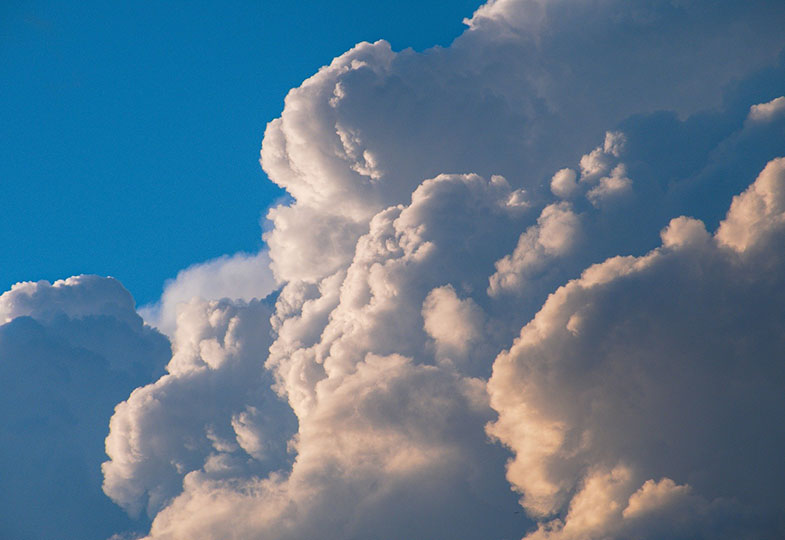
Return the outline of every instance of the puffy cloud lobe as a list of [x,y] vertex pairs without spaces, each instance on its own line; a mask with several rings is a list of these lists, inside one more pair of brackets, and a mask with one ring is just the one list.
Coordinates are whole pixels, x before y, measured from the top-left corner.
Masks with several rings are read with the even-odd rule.
[[111,316],[128,323],[138,323],[138,317],[135,313],[133,299],[120,283],[113,279],[84,275],[57,281],[53,284],[45,281],[17,283],[7,292],[0,296],[0,318],[5,324],[18,317],[32,317],[43,322],[50,322],[59,317],[77,319],[92,316]]
[[576,182],[577,174],[572,169],[564,168],[556,172],[552,178],[551,183],[551,190],[553,194],[561,198],[568,198],[579,188]]
[[785,158],[780,158],[769,163],[754,184],[745,192],[734,198],[727,219],[721,223],[717,233],[717,238],[720,243],[738,251],[743,252],[752,247],[768,235],[780,233],[785,225]]
[[598,206],[606,203],[610,200],[617,198],[630,191],[632,184],[632,180],[626,176],[626,167],[622,164],[615,167],[608,176],[603,177],[599,179],[598,184],[587,192],[587,197],[593,205]]
[[448,285],[431,290],[423,304],[422,314],[424,322],[424,329],[429,336],[434,339],[439,349],[439,356],[450,357],[465,357],[472,343],[481,338],[484,315],[482,311],[470,298],[463,300],[459,299],[452,286]]
[[752,106],[750,109],[747,120],[754,123],[762,123],[770,121],[785,114],[785,96],[780,96],[766,103],[757,104]]
[[[757,515],[757,522],[746,524],[746,533],[772,539],[783,533],[776,517],[784,501],[775,477],[783,473],[779,454],[785,442],[782,426],[763,419],[761,411],[784,410],[782,390],[785,374],[779,355],[785,336],[782,318],[775,315],[783,304],[783,258],[775,247],[783,243],[781,191],[785,185],[785,160],[772,160],[748,190],[737,198],[713,239],[699,222],[679,217],[663,233],[664,246],[642,257],[617,257],[592,267],[552,295],[509,350],[498,357],[488,386],[492,405],[500,415],[488,431],[516,453],[508,468],[508,479],[522,494],[522,505],[534,515],[544,518],[567,510],[564,520],[544,522],[531,538],[585,538],[658,537],[650,522],[635,523],[649,512],[666,512],[661,518],[682,524],[667,508],[669,498],[684,498],[694,490],[693,504],[704,509],[669,533],[676,537],[694,537],[695,521],[706,520],[698,530],[711,530],[714,538],[735,537],[740,532],[731,526],[714,530],[712,506],[725,504],[723,515]],[[750,207],[768,209],[759,214],[750,213]],[[684,511],[685,504],[674,504],[674,512]]]
[[[493,503],[476,496],[488,482],[479,469],[477,439],[465,436],[466,424],[473,425],[487,417],[482,406],[482,387],[433,367],[418,366],[401,356],[381,357],[370,355],[349,375],[321,386],[319,405],[301,425],[297,443],[298,454],[289,476],[233,482],[210,480],[198,472],[186,477],[185,492],[155,518],[150,538],[223,538],[230,534],[243,538],[268,537],[291,539],[309,537],[334,538],[365,538],[374,533],[383,537],[449,537],[459,531],[480,538],[488,516],[498,512]],[[431,520],[434,511],[451,517],[450,521]]]
[[223,298],[246,300],[266,297],[276,286],[270,267],[270,258],[265,250],[253,255],[238,253],[232,256],[225,256],[194,265],[179,272],[175,279],[166,282],[162,296],[159,301],[151,305],[141,307],[139,311],[148,323],[155,326],[168,335],[172,336],[175,330],[178,306],[195,298],[206,300],[219,300]]
[[170,353],[167,339],[145,325],[136,313],[131,295],[114,279],[95,276],[77,276],[51,284],[47,281],[20,283],[0,296],[0,437],[0,476],[4,479],[0,503],[4,509],[0,518],[0,536],[7,538],[105,539],[114,532],[145,526],[130,520],[101,493],[100,464],[103,458],[103,444],[114,405],[135,387],[152,379],[160,373]]
[[[315,309],[317,300],[304,301],[300,312],[295,310],[281,322],[276,343],[272,345],[268,366],[277,373],[293,407],[298,414],[309,409],[314,398],[314,388],[319,379],[348,370],[368,352],[383,355],[396,353],[408,356],[420,356],[427,337],[423,329],[422,305],[432,288],[449,284],[466,293],[484,291],[487,272],[504,249],[504,244],[513,242],[514,224],[526,218],[526,210],[511,202],[514,193],[502,177],[494,177],[490,182],[475,175],[443,175],[425,182],[413,193],[411,205],[391,207],[379,213],[371,220],[369,232],[358,241],[353,262],[346,272],[322,281],[321,309]],[[301,289],[287,285],[279,299],[279,314],[285,306],[297,305],[290,295]],[[301,333],[312,318],[320,325],[311,330],[310,340]]]
[[[462,39],[475,44],[490,41],[507,45],[523,42],[537,48],[537,62],[530,66],[528,78],[537,80],[536,90],[548,103],[572,112],[582,110],[586,119],[604,119],[613,125],[621,118],[613,118],[613,114],[627,115],[658,110],[676,110],[682,115],[718,105],[724,85],[748,70],[759,69],[775,59],[784,44],[776,34],[785,12],[781,6],[765,0],[725,3],[722,10],[710,2],[641,2],[630,4],[622,1],[572,0],[493,0],[480,7],[467,22],[469,29]],[[709,60],[724,49],[723,67],[717,70]],[[736,18],[746,19],[745,27],[737,27],[731,22]],[[588,85],[581,90],[570,83],[576,80]],[[761,39],[754,45],[744,44],[757,35]],[[723,49],[723,44],[734,43],[733,47]],[[592,106],[596,115],[587,112]]]
[[580,239],[581,234],[580,219],[573,211],[569,203],[563,202],[546,206],[537,220],[537,224],[530,227],[520,237],[513,253],[504,257],[495,263],[496,271],[490,278],[488,292],[492,295],[498,295],[505,291],[521,292],[525,290],[527,282],[540,275],[553,260],[569,253]]
[[648,480],[631,495],[627,495],[636,484],[636,477],[628,467],[618,466],[609,471],[599,470],[591,472],[573,498],[564,520],[557,519],[545,524],[541,524],[536,531],[526,536],[526,540],[574,540],[590,538],[625,538],[631,536],[637,538],[694,538],[702,533],[698,525],[704,525],[709,518],[720,519],[719,513],[728,509],[721,504],[713,508],[702,499],[692,494],[689,486],[675,484],[672,480],[666,478],[659,481]]
[[614,132],[606,132],[604,143],[580,158],[580,166],[581,172],[580,181],[585,182],[594,183],[603,175],[610,171],[613,162],[619,158],[623,150],[626,139],[625,135],[621,132],[616,131]]
[[287,465],[286,442],[295,429],[295,422],[288,407],[280,401],[270,388],[273,378],[263,370],[263,362],[271,340],[269,321],[272,309],[260,301],[194,301],[181,306],[173,345],[174,353],[167,367],[168,373],[152,384],[138,388],[123,402],[118,405],[110,424],[110,433],[106,441],[106,451],[111,459],[103,464],[104,492],[132,514],[138,514],[143,507],[152,517],[182,490],[183,477],[195,470],[209,477],[243,476],[274,471]]

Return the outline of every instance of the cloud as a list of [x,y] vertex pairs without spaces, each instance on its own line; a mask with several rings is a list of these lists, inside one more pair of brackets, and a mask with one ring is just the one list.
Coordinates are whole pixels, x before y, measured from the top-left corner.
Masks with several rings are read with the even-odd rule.
[[577,175],[572,169],[564,168],[556,172],[552,178],[551,183],[551,190],[553,194],[561,198],[569,198],[578,188],[576,181]]
[[276,284],[270,269],[270,258],[265,250],[253,255],[240,253],[230,256],[226,256],[193,265],[179,272],[175,279],[166,281],[161,298],[155,303],[141,307],[139,311],[146,321],[171,337],[175,331],[178,306],[195,298],[206,300],[219,300],[223,298],[246,300],[265,297],[274,289]]
[[465,356],[472,343],[480,339],[483,328],[483,311],[469,298],[462,301],[450,285],[432,289],[426,298],[423,304],[422,314],[426,333],[433,339],[440,350],[438,355],[448,358]]
[[764,123],[784,114],[785,114],[785,96],[781,96],[766,103],[757,104],[750,107],[750,111],[748,117],[748,122]]
[[[404,203],[420,182],[446,172],[474,172],[486,178],[502,174],[514,187],[534,192],[557,170],[574,161],[607,130],[632,114],[647,114],[657,110],[674,110],[683,116],[721,103],[725,85],[773,63],[785,43],[778,28],[785,9],[773,2],[733,2],[718,10],[712,2],[634,4],[619,2],[510,0],[483,5],[468,23],[470,28],[449,47],[418,53],[410,50],[394,53],[386,42],[361,43],[335,60],[288,94],[282,115],[267,126],[260,160],[269,177],[293,196],[296,203],[269,213],[274,227],[265,235],[278,279],[285,281],[304,279],[314,283],[350,263],[357,239],[366,231],[369,218],[388,206]],[[613,191],[623,191],[634,176],[608,175],[593,197],[598,203]]]
[[135,387],[158,376],[170,353],[167,339],[144,324],[136,313],[131,295],[114,279],[95,276],[77,276],[51,284],[47,281],[19,283],[0,296],[0,437],[0,475],[3,479],[0,520],[0,535],[4,538],[68,538],[103,539],[115,532],[146,526],[144,522],[134,523],[102,495],[100,467],[109,420],[115,405]]
[[261,366],[271,340],[269,321],[271,308],[261,301],[192,301],[180,307],[173,343],[173,356],[166,367],[167,373],[155,382],[136,389],[127,399],[118,405],[110,423],[110,433],[106,440],[106,451],[110,458],[103,466],[105,493],[134,516],[144,508],[152,517],[180,492],[184,476],[195,470],[203,470],[210,477],[261,475],[285,466],[287,462],[286,442],[295,427],[289,408],[282,405],[270,388],[272,379]]
[[[242,474],[216,479],[205,451],[185,472],[182,491],[154,520],[151,537],[224,536],[231,530],[242,536],[308,537],[317,534],[330,538],[365,537],[373,531],[382,535],[408,534],[414,537],[457,534],[462,531],[482,536],[488,516],[513,515],[515,502],[503,480],[504,453],[486,440],[482,427],[490,418],[483,383],[475,374],[486,373],[488,366],[474,363],[471,352],[490,357],[481,308],[443,283],[458,283],[462,291],[483,290],[487,274],[470,265],[457,265],[469,252],[479,255],[477,264],[489,269],[501,249],[488,241],[503,224],[522,219],[520,206],[509,203],[513,192],[502,177],[486,180],[475,175],[444,175],[424,182],[414,193],[410,204],[384,209],[371,220],[370,231],[358,241],[355,257],[340,281],[328,279],[321,284],[321,297],[304,293],[302,286],[287,285],[278,297],[277,337],[265,366],[276,376],[276,387],[297,415],[297,432],[288,445],[295,451],[293,463],[278,474]],[[111,442],[158,440],[169,421],[153,432],[134,434],[122,429],[125,410],[121,405],[113,421]],[[188,432],[171,434],[172,448],[163,452],[159,462],[172,469],[164,459],[176,455],[177,441],[194,440],[204,429],[179,420]],[[112,495],[132,490],[143,473],[134,469],[127,475],[111,477]],[[134,424],[159,422],[161,412],[138,410]],[[106,467],[122,469],[122,457],[147,453],[128,448]],[[448,313],[465,334],[457,338],[443,324]],[[450,524],[425,518],[435,512],[450,516]],[[325,320],[319,301],[331,305],[331,315]],[[321,321],[320,332],[308,338],[308,329]],[[502,524],[500,530],[513,533],[515,521]],[[238,392],[223,388],[219,395],[238,396]],[[153,486],[140,486],[137,497],[146,489],[152,496]],[[193,382],[182,380],[184,393]],[[142,397],[136,391],[128,405]],[[261,383],[242,378],[255,388]],[[203,394],[191,390],[194,400]],[[162,478],[158,471],[148,478]],[[333,526],[325,531],[325,519]]]
[[[776,361],[782,342],[782,187],[785,122],[772,105],[785,87],[785,67],[776,58],[785,41],[780,30],[785,7],[776,2],[629,2],[495,0],[480,8],[450,48],[394,52],[386,42],[360,43],[288,93],[282,115],[267,126],[261,153],[262,167],[293,199],[271,210],[264,238],[270,252],[217,259],[182,271],[145,315],[172,336],[172,355],[164,374],[119,397],[106,442],[103,490],[126,511],[152,517],[148,539],[271,538],[576,538],[780,537],[782,429],[770,420],[782,408],[782,369]],[[107,302],[95,283],[96,291],[41,297],[36,313],[81,313],[99,308],[140,325],[128,302]],[[105,346],[120,358],[134,350],[112,337]],[[22,314],[27,296],[17,294],[5,309]],[[750,119],[757,106],[767,120]],[[278,283],[281,291],[260,300]]]
[[[437,368],[415,364],[402,356],[368,356],[349,374],[338,381],[328,380],[322,386],[319,405],[307,419],[302,419],[297,443],[298,455],[288,476],[246,481],[239,486],[227,481],[211,481],[199,472],[186,477],[184,493],[157,517],[151,531],[151,537],[180,538],[195,536],[217,538],[232,534],[242,537],[300,538],[318,536],[328,538],[364,538],[373,533],[382,536],[430,537],[460,530],[476,531],[483,516],[500,514],[498,509],[478,495],[488,490],[489,481],[482,473],[486,467],[476,454],[481,449],[465,435],[467,425],[477,427],[486,416],[476,402],[483,403],[482,389]],[[427,519],[435,511],[452,519],[444,521]],[[512,513],[508,504],[505,513]]]
[[[472,17],[467,31],[450,48],[396,53],[384,42],[358,44],[288,94],[282,116],[268,124],[260,158],[264,169],[294,200],[269,212],[270,227],[264,235],[275,277],[283,285],[272,310],[263,302],[192,302],[178,318],[168,375],[134,392],[112,419],[104,486],[108,494],[130,511],[145,508],[154,518],[148,538],[334,538],[403,537],[662,538],[736,531],[774,535],[772,485],[758,485],[751,466],[741,466],[724,481],[718,461],[696,459],[697,448],[722,448],[728,458],[762,459],[774,470],[773,451],[735,449],[719,426],[756,410],[726,372],[709,368],[717,355],[733,366],[733,346],[701,338],[714,332],[741,348],[760,342],[761,352],[772,351],[781,328],[750,329],[742,313],[723,324],[736,297],[726,298],[726,283],[766,283],[775,265],[764,248],[741,281],[737,251],[719,239],[773,234],[771,227],[743,219],[738,232],[709,234],[701,221],[678,217],[686,204],[715,229],[732,197],[782,148],[770,135],[782,127],[775,118],[764,126],[745,122],[750,106],[774,97],[723,97],[723,87],[735,79],[777,88],[781,65],[766,71],[785,41],[774,29],[783,9],[770,3],[732,4],[721,12],[702,2],[675,4],[517,1],[490,2]],[[561,306],[565,291],[584,290],[586,311]],[[722,385],[746,407],[741,415],[717,396]],[[760,384],[773,374],[754,372],[745,388]],[[758,209],[769,194],[733,205]],[[741,435],[759,436],[754,427],[738,422]],[[706,62],[730,49],[727,63]],[[769,448],[782,448],[782,441],[770,433]],[[724,222],[734,224],[745,212],[736,210]],[[679,426],[684,407],[690,428]],[[533,357],[523,346],[540,345]]]
[[569,253],[580,240],[581,232],[580,216],[576,215],[568,202],[553,203],[543,209],[535,225],[530,226],[520,237],[513,253],[502,258],[495,263],[496,271],[490,278],[488,292],[494,297],[504,292],[523,292],[533,277],[539,277],[554,260]]
[[[498,356],[488,386],[492,405],[500,418],[489,425],[489,433],[511,448],[516,456],[508,465],[508,479],[522,495],[522,505],[543,523],[529,538],[580,538],[661,537],[648,521],[636,522],[653,511],[674,526],[668,538],[694,537],[697,520],[703,533],[712,530],[712,538],[736,538],[741,533],[733,527],[715,530],[710,505],[721,506],[724,516],[757,517],[741,529],[744,534],[765,538],[777,537],[778,513],[784,501],[776,478],[783,473],[779,457],[785,438],[781,424],[766,420],[764,411],[782,410],[785,405],[779,381],[785,381],[780,355],[784,335],[782,318],[776,315],[783,304],[783,257],[777,247],[785,240],[785,158],[772,160],[748,189],[736,198],[713,238],[706,233],[702,223],[685,218],[674,219],[662,234],[664,245],[641,257],[615,257],[592,267],[554,293],[509,350]],[[687,505],[705,506],[691,520],[682,515]],[[691,503],[669,502],[693,494],[697,499]]]

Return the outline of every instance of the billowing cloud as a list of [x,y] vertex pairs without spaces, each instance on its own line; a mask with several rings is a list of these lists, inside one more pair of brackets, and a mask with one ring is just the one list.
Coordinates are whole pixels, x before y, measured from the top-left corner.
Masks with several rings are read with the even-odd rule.
[[193,301],[180,307],[173,344],[173,356],[166,368],[168,373],[154,383],[136,389],[127,400],[118,405],[110,425],[111,432],[106,441],[106,450],[111,460],[103,465],[105,493],[135,516],[144,508],[152,517],[182,490],[182,479],[191,471],[203,468],[212,477],[264,474],[284,466],[287,460],[286,442],[293,431],[293,418],[270,388],[272,380],[262,367],[271,339],[269,320],[271,309],[261,301]]
[[[552,538],[567,539],[782,537],[782,490],[777,487],[785,436],[772,419],[783,409],[783,371],[776,352],[783,350],[783,214],[785,119],[778,113],[785,83],[785,67],[776,57],[784,45],[785,6],[775,2],[664,2],[495,0],[480,8],[451,47],[395,53],[385,41],[358,44],[288,94],[283,112],[266,129],[260,162],[272,180],[290,192],[292,203],[272,209],[264,236],[270,254],[227,258],[186,269],[168,286],[158,306],[144,312],[172,337],[173,354],[164,375],[121,397],[110,424],[103,487],[106,494],[132,514],[146,513],[153,519],[148,539]],[[82,300],[51,298],[78,311]],[[280,291],[260,301],[277,282]]]
[[[774,62],[785,43],[779,24],[785,17],[785,6],[770,1],[726,3],[720,10],[713,2],[624,2],[507,0],[487,3],[468,21],[469,29],[450,46],[419,53],[409,50],[395,54],[384,41],[359,44],[289,93],[282,115],[267,126],[260,159],[270,178],[292,195],[297,202],[269,213],[274,227],[265,235],[278,279],[317,281],[350,263],[356,241],[367,229],[368,219],[387,206],[404,203],[423,179],[454,172],[504,176],[515,187],[535,192],[557,170],[574,162],[609,129],[630,115],[666,109],[685,115],[720,104],[726,85]],[[628,189],[630,176],[620,169],[605,176],[592,197],[597,204]]]
[[115,279],[93,276],[78,276],[51,284],[45,281],[20,283],[0,296],[0,464],[3,489],[0,498],[0,537],[25,539],[62,538],[105,539],[113,533],[138,527],[101,494],[100,464],[104,458],[104,440],[115,404],[137,386],[157,377],[171,353],[166,337],[145,326],[135,311],[132,297]]
[[170,336],[175,332],[178,308],[182,304],[190,302],[194,298],[205,300],[219,300],[224,298],[244,300],[250,300],[267,296],[276,286],[270,267],[270,258],[265,250],[253,255],[238,253],[232,256],[226,256],[193,265],[179,272],[175,278],[166,282],[161,298],[155,303],[141,307],[139,311],[148,323]]
[[[730,6],[723,13],[702,2],[672,4],[495,1],[477,11],[466,33],[447,49],[394,53],[385,42],[359,44],[289,93],[283,113],[267,127],[261,157],[269,177],[292,194],[293,204],[273,209],[265,236],[275,277],[283,286],[272,311],[263,303],[191,303],[178,321],[169,375],[133,393],[113,417],[103,484],[108,495],[131,511],[145,508],[154,518],[148,538],[327,538],[408,537],[655,538],[747,534],[776,537],[776,486],[758,482],[752,463],[762,460],[771,472],[784,441],[769,424],[743,422],[757,410],[748,390],[781,377],[771,355],[782,338],[772,271],[779,262],[759,232],[777,229],[743,217],[759,215],[779,186],[776,160],[733,208],[714,237],[698,220],[678,217],[687,206],[716,228],[730,202],[773,157],[785,154],[784,143],[770,137],[783,127],[776,114],[764,123],[746,120],[752,106],[781,96],[782,66],[766,70],[785,41],[773,27],[783,8],[767,2]],[[722,98],[722,86],[745,76],[756,89]],[[733,439],[760,436],[767,449],[733,447]],[[768,411],[782,406],[774,392],[756,394]],[[743,362],[760,354],[762,365],[739,378]],[[747,460],[724,478],[723,460]],[[768,247],[748,252],[731,247],[734,242]],[[730,48],[728,63],[705,62]],[[701,460],[705,447],[723,447],[709,459]],[[721,429],[731,419],[738,432]]]
[[[498,176],[488,181],[475,175],[445,175],[425,182],[413,193],[411,204],[383,210],[372,219],[369,233],[360,239],[352,265],[336,280],[324,280],[321,297],[308,298],[299,286],[286,285],[278,299],[277,337],[265,366],[275,374],[277,388],[297,415],[297,433],[288,443],[295,459],[291,465],[279,460],[280,473],[264,474],[263,468],[215,475],[212,462],[220,454],[238,450],[237,434],[222,437],[227,450],[212,446],[196,407],[178,407],[187,416],[179,421],[169,420],[164,398],[174,398],[173,383],[180,383],[184,397],[200,403],[205,393],[196,391],[190,369],[135,392],[115,415],[107,444],[112,460],[105,465],[107,493],[130,507],[156,495],[163,477],[160,467],[169,471],[166,495],[182,491],[154,520],[152,537],[225,536],[231,532],[247,537],[301,538],[319,534],[334,538],[366,537],[372,531],[418,537],[454,534],[468,530],[481,537],[488,516],[514,516],[515,500],[503,481],[504,451],[488,443],[483,427],[491,418],[483,383],[489,365],[476,362],[474,355],[491,358],[494,350],[485,335],[483,310],[445,283],[459,284],[462,295],[485,288],[487,274],[502,249],[490,241],[497,230],[525,215],[506,181]],[[238,407],[249,401],[237,388],[220,387],[210,400],[211,426],[227,425],[232,416],[220,403],[235,399]],[[467,334],[457,339],[445,326],[447,316]],[[246,377],[240,379],[250,389],[264,389],[264,381]],[[182,346],[178,333],[170,372],[176,367]],[[190,452],[191,460],[177,471],[178,452]],[[451,524],[424,518],[435,512],[450,516]],[[469,253],[479,255],[476,265],[458,265]],[[216,345],[189,346],[187,350],[212,353]],[[263,375],[259,353],[249,365]],[[160,450],[163,439],[171,443],[157,457],[144,457]],[[318,303],[333,304],[328,320]],[[501,528],[513,534],[516,521],[507,521]],[[129,447],[129,442],[144,445],[151,440],[150,450]],[[280,429],[273,440],[286,443],[286,433]],[[236,324],[260,328],[259,320]],[[132,434],[130,424],[148,427]],[[321,331],[309,337],[307,329],[317,326]],[[198,376],[215,376],[205,367]],[[156,497],[155,512],[166,497]],[[325,520],[334,525],[325,533]],[[248,317],[237,311],[238,322]],[[190,448],[178,450],[187,439]],[[189,320],[178,321],[187,329]]]
[[489,425],[489,433],[511,448],[515,455],[508,467],[508,479],[521,494],[523,507],[545,522],[529,538],[691,538],[703,534],[716,538],[773,538],[782,533],[779,517],[785,498],[778,479],[784,472],[781,457],[785,436],[782,424],[764,412],[785,411],[785,368],[780,357],[785,340],[785,322],[780,314],[785,301],[785,259],[779,248],[785,243],[785,157],[771,161],[747,190],[733,200],[730,210],[714,236],[709,235],[700,221],[677,217],[662,233],[663,246],[641,257],[616,257],[587,269],[581,277],[556,290],[512,346],[498,357],[487,389],[500,419]]

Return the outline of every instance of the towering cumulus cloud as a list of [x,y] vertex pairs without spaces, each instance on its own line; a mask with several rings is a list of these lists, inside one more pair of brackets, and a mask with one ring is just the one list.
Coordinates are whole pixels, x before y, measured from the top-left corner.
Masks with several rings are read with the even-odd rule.
[[[290,92],[280,117],[267,126],[261,152],[262,168],[293,197],[291,204],[271,209],[265,235],[276,294],[264,254],[220,260],[186,270],[148,314],[173,338],[166,374],[118,398],[107,441],[102,490],[128,513],[152,518],[147,540],[199,539],[558,539],[785,538],[783,468],[785,449],[785,255],[785,55],[785,3],[774,1],[692,1],[494,0],[466,20],[467,30],[449,48],[394,52],[385,41],[357,45]],[[78,306],[94,297],[85,295],[42,301],[42,306]]]
[[776,419],[785,409],[783,290],[785,230],[785,139],[780,97],[785,91],[785,72],[776,57],[784,45],[785,6],[777,2],[711,3],[548,1],[498,0],[478,9],[464,34],[447,49],[395,52],[384,42],[359,44],[289,93],[283,113],[266,128],[261,165],[295,200],[270,212],[267,240],[273,272],[282,287],[271,312],[264,304],[192,303],[180,312],[168,376],[133,393],[112,418],[104,487],[107,494],[131,512],[144,508],[154,520],[148,538],[478,538],[777,538],[785,534],[781,478],[785,435]]

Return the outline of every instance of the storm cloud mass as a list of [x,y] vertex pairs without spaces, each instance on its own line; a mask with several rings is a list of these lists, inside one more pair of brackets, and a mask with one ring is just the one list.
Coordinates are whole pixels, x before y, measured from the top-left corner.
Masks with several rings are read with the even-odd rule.
[[[127,293],[112,279],[84,276],[57,283],[20,284],[0,298],[0,362],[9,438],[41,384],[48,396],[70,395],[81,378],[45,374],[83,369],[113,404],[84,437],[59,432],[73,420],[63,419],[35,434],[37,449],[67,441],[68,449],[105,444],[106,458],[91,456],[89,466],[108,497],[142,524],[148,540],[201,539],[619,539],[780,539],[785,535],[785,304],[785,6],[782,2],[495,0],[479,8],[451,47],[394,52],[385,41],[358,44],[290,92],[280,117],[266,127],[260,162],[270,179],[288,191],[292,202],[269,210],[265,252],[216,259],[181,272],[158,303],[141,311],[171,339],[142,324]],[[51,464],[37,475],[50,483],[67,465]],[[11,444],[4,472],[23,459]],[[31,516],[33,502],[16,502]]]

